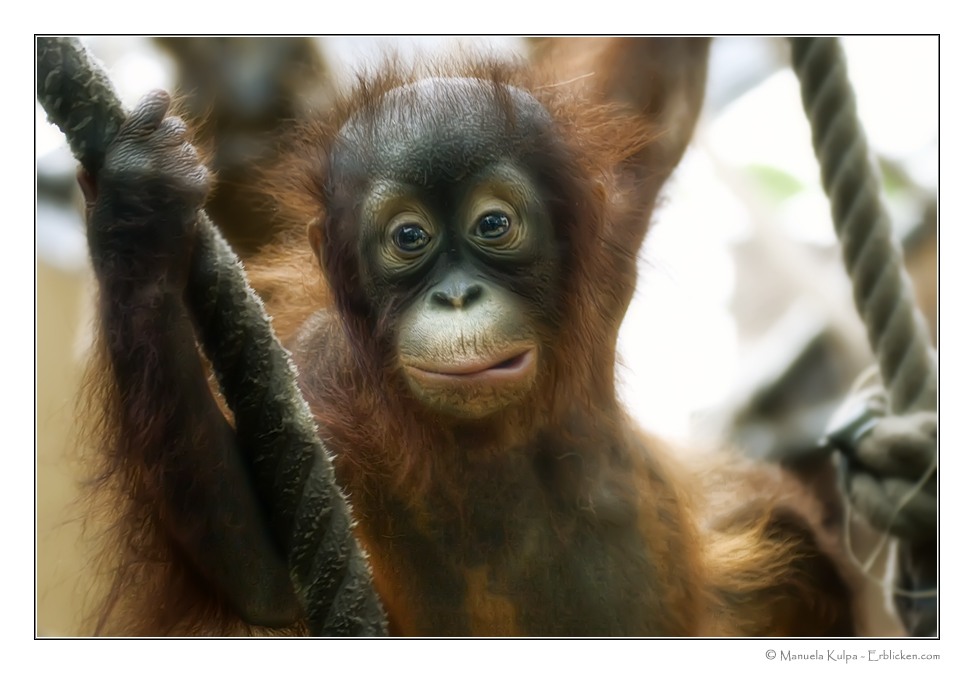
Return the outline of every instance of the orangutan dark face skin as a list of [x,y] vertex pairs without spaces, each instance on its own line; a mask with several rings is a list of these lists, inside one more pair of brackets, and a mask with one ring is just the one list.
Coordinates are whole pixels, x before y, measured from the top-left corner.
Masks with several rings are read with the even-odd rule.
[[[391,61],[328,110],[299,123],[275,170],[263,175],[283,226],[280,241],[247,261],[247,276],[274,321],[274,335],[259,304],[237,302],[246,287],[203,261],[233,262],[228,250],[201,228],[208,174],[163,91],[149,94],[118,130],[96,184],[88,185],[88,239],[99,287],[99,340],[86,398],[99,530],[104,521],[106,581],[93,633],[139,635],[378,634],[448,636],[850,636],[859,625],[859,581],[828,524],[833,511],[775,467],[751,466],[718,453],[682,467],[681,455],[635,429],[617,397],[615,348],[619,326],[636,283],[637,259],[660,188],[682,156],[703,101],[709,42],[696,38],[592,38],[535,45],[537,61],[519,65],[479,59],[419,71],[465,75],[418,80]],[[213,395],[210,371],[221,381],[234,421]],[[318,270],[293,229],[306,223]],[[291,369],[274,338],[292,353]]]
[[475,79],[429,79],[389,92],[371,116],[354,116],[343,129],[331,161],[337,201],[349,203],[333,210],[354,215],[354,224],[334,223],[356,238],[364,289],[371,306],[381,308],[380,314],[397,317],[390,328],[395,361],[415,398],[436,411],[467,419],[484,418],[523,398],[531,388],[543,354],[540,345],[547,317],[551,321],[558,247],[541,191],[526,156],[550,123],[547,112],[528,94],[512,89],[504,91],[508,109],[503,109],[490,85]]

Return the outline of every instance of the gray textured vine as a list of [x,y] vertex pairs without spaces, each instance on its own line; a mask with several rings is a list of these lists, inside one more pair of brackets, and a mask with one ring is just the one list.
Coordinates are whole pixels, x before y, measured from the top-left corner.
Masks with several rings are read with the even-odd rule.
[[64,132],[74,155],[89,173],[95,176],[100,168],[108,145],[115,136],[125,118],[126,114],[109,79],[90,53],[75,38],[37,38],[37,97],[51,120]]
[[[335,480],[333,464],[318,436],[310,411],[298,388],[293,365],[274,334],[262,304],[248,284],[240,262],[204,212],[199,216],[200,245],[195,254],[186,301],[200,331],[199,337],[238,425],[238,445],[250,464],[261,499],[268,505],[280,546],[287,552],[292,582],[304,606],[309,629],[313,635],[380,635],[386,632],[385,619],[364,554],[354,538],[350,508]],[[37,38],[37,96],[49,117],[65,134],[75,156],[93,176],[103,163],[105,151],[127,114],[102,68],[76,38]]]
[[[914,304],[911,282],[906,275],[899,246],[893,240],[889,218],[881,202],[879,172],[870,159],[866,137],[858,119],[854,94],[848,79],[844,54],[837,38],[791,38],[793,66],[800,81],[803,103],[811,125],[814,149],[819,160],[823,184],[831,203],[832,216],[852,285],[856,306],[865,324],[889,404],[889,412],[896,415],[937,410],[937,369],[924,319]],[[897,574],[901,580],[894,596],[900,616],[912,635],[934,635],[937,629],[937,546],[926,539],[898,542]],[[931,465],[912,490],[897,503],[885,528],[884,541],[908,502],[935,475],[938,457],[934,454]],[[866,480],[880,481],[875,474]]]
[[889,217],[881,203],[878,171],[870,158],[866,137],[858,119],[854,94],[848,79],[845,58],[837,38],[791,38],[793,65],[800,82],[804,107],[811,124],[814,148],[820,164],[823,184],[830,200],[834,225],[842,247],[844,260],[853,285],[855,304],[866,326],[870,343],[877,360],[893,414],[937,408],[937,375],[925,322],[914,302],[911,282],[906,275],[899,246],[893,240]]

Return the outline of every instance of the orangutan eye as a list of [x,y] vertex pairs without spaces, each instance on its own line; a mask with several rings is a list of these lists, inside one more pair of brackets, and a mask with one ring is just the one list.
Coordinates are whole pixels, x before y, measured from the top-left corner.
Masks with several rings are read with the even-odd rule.
[[421,250],[428,245],[430,238],[429,234],[423,229],[415,224],[407,224],[399,227],[393,232],[393,240],[396,246],[402,250],[408,252],[415,252]]
[[510,222],[507,216],[501,213],[490,213],[483,216],[478,223],[475,230],[478,237],[486,239],[496,239],[501,237],[509,231],[510,227]]

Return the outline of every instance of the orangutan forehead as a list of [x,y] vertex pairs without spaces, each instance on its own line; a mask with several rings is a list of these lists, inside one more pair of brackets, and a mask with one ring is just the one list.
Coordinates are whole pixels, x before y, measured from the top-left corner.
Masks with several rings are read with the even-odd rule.
[[364,173],[373,178],[380,177],[420,184],[441,180],[459,180],[491,163],[506,159],[513,159],[532,148],[539,137],[551,128],[551,118],[543,106],[528,92],[506,85],[470,78],[429,78],[388,91],[374,108],[360,111],[342,127],[333,155],[333,168],[342,173]]

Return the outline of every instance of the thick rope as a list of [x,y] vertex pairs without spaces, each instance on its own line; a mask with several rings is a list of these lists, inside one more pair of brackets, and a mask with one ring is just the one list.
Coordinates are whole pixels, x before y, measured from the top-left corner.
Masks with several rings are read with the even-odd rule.
[[[238,258],[202,210],[197,222],[201,244],[195,255],[186,297],[200,334],[199,339],[212,364],[223,394],[238,423],[238,443],[252,469],[255,485],[273,519],[274,533],[286,554],[293,585],[305,610],[309,631],[314,635],[385,635],[385,620],[364,553],[353,536],[350,506],[335,481],[333,464],[318,435],[313,419],[296,382],[294,366],[273,332],[262,303],[250,287]],[[106,150],[127,115],[102,67],[76,38],[37,38],[37,97],[53,122],[64,132],[75,156],[93,176],[102,165]]]
[[937,409],[937,379],[926,322],[915,305],[911,283],[905,272],[900,249],[893,239],[889,216],[881,202],[878,172],[870,157],[866,137],[858,119],[854,93],[849,82],[844,54],[837,38],[816,37],[812,38],[791,38],[793,66],[800,82],[804,107],[811,124],[814,148],[820,164],[823,184],[830,200],[834,226],[842,247],[844,261],[853,286],[855,304],[865,325],[894,414]]
[[109,78],[90,52],[75,39],[65,38],[37,38],[37,98],[53,123],[58,125],[65,134],[72,152],[88,173],[95,177],[101,167],[108,146],[117,133],[127,115]]
[[[822,181],[830,202],[833,221],[853,288],[855,304],[864,323],[886,393],[889,414],[899,415],[937,410],[937,367],[925,320],[915,305],[910,279],[906,275],[900,248],[893,238],[890,219],[882,203],[879,172],[870,155],[865,134],[858,120],[854,94],[848,78],[844,54],[837,38],[821,37],[791,38],[793,67],[800,82],[803,104],[812,129],[814,149],[820,164]],[[900,601],[933,601],[928,605],[898,603],[899,614],[914,635],[925,634],[937,625],[937,578],[929,573],[920,592],[898,588],[890,589]],[[896,505],[877,550],[886,543],[896,519],[937,470],[937,455],[914,487]],[[912,546],[902,540],[900,563],[902,577],[913,567],[926,571],[924,563],[929,553],[927,542]],[[848,523],[844,542],[850,552]]]

